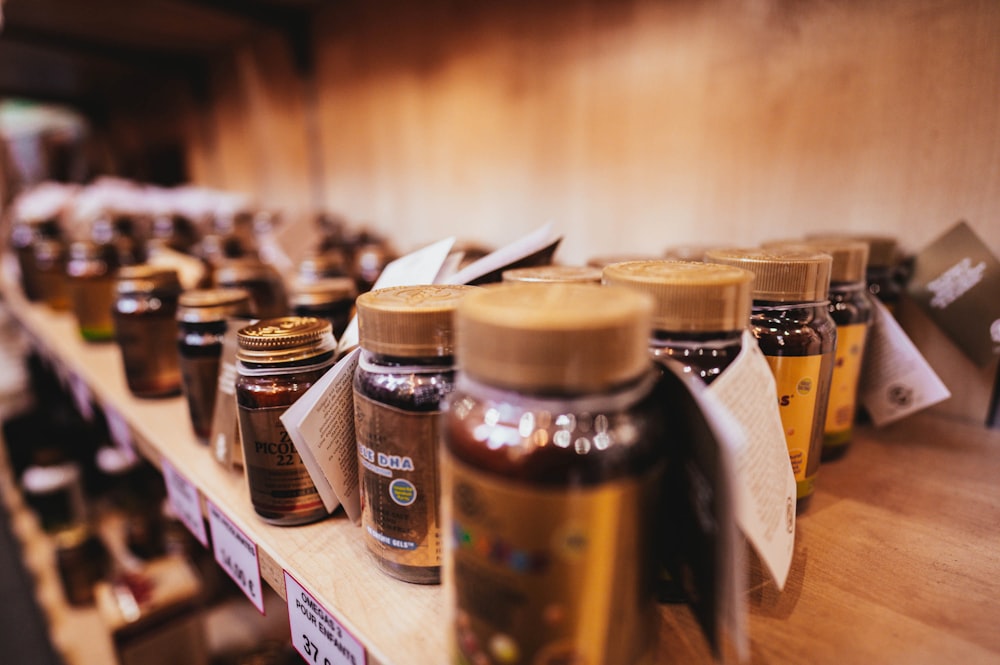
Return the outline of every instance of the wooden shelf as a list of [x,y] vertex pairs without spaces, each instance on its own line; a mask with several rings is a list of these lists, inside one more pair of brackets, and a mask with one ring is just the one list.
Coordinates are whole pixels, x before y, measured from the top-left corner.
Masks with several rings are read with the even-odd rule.
[[[1000,514],[1000,432],[920,414],[881,431],[861,427],[846,458],[822,467],[812,505],[799,519],[793,571],[783,594],[766,583],[753,585],[749,594],[751,651],[753,663],[938,662],[996,662],[1000,655],[1000,604],[998,529]],[[183,398],[142,400],[128,393],[117,345],[84,343],[78,334],[73,316],[27,302],[7,278],[4,290],[6,303],[40,349],[67,373],[82,378],[100,404],[121,414],[131,426],[139,452],[159,466],[164,459],[198,488],[203,498],[213,502],[258,545],[263,580],[284,596],[283,569],[289,572],[366,647],[369,663],[400,665],[435,665],[446,661],[445,612],[441,588],[411,585],[386,577],[369,560],[358,528],[340,513],[318,524],[287,528],[268,525],[255,518],[242,475],[221,467],[192,434]],[[686,606],[664,606],[659,662],[711,663],[711,657]]]

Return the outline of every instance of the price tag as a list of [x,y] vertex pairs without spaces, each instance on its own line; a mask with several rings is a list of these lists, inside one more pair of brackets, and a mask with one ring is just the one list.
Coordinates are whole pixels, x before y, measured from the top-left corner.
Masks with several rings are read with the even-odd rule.
[[170,504],[178,517],[203,546],[208,547],[207,533],[201,513],[198,489],[178,472],[164,459],[162,463],[162,470]]
[[95,415],[92,400],[93,398],[89,387],[83,379],[78,374],[69,374],[69,384],[73,400],[78,412],[88,422],[93,422]]
[[214,556],[216,561],[251,601],[260,613],[264,615],[264,608],[257,546],[216,506],[210,501],[206,500],[211,531]]
[[114,409],[108,406],[104,406],[104,411],[109,433],[114,444],[132,457],[133,459],[137,457],[130,428],[127,421]]
[[285,587],[288,613],[293,646],[308,663],[315,665],[366,665],[366,653],[362,645],[313,598],[288,572],[284,571]]

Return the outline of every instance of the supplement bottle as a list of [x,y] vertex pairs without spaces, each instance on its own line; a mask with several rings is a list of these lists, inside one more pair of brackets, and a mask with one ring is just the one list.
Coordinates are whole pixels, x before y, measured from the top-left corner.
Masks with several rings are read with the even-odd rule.
[[446,606],[450,613],[449,662],[646,664],[653,661],[659,618],[656,607],[655,509],[663,466],[664,419],[653,389],[659,374],[649,357],[647,348],[652,306],[647,297],[618,287],[572,284],[512,284],[489,285],[463,299],[457,311],[457,388],[447,401],[442,452],[442,512],[445,535],[444,575]]
[[75,241],[70,246],[70,254],[66,268],[70,298],[80,334],[86,341],[106,341],[114,338],[114,325],[112,314],[115,298],[115,283],[117,272],[117,255],[112,245],[102,245],[88,241]]
[[425,285],[380,289],[359,295],[357,306],[361,353],[354,381],[355,429],[357,434],[364,541],[380,569],[393,576],[409,582],[435,584],[440,581],[441,541],[438,506],[439,502],[438,446],[440,437],[441,403],[452,390],[454,379],[453,340],[453,315],[458,302],[475,287]]
[[265,522],[285,526],[309,523],[325,518],[327,513],[321,498],[279,416],[303,394],[334,364],[335,344],[329,322],[311,317],[281,317],[259,321],[238,330],[238,374],[236,387],[239,427],[251,503],[258,516]]
[[831,279],[829,293],[831,316],[836,325],[837,342],[832,380],[825,422],[822,461],[829,461],[841,457],[850,446],[857,409],[857,397],[866,340],[872,314],[872,308],[866,283],[866,269],[869,246],[864,242],[830,238],[783,243],[783,247],[825,252],[832,256]]
[[283,279],[275,267],[255,257],[242,257],[223,261],[216,269],[214,275],[215,285],[220,288],[240,288],[248,290],[251,297],[251,315],[263,319],[282,317],[289,313],[286,293]]
[[121,350],[127,384],[132,394],[138,397],[158,397],[178,394],[181,389],[181,376],[176,341],[176,311],[181,288],[176,270],[144,265],[126,266],[119,269],[116,285],[116,297],[113,313],[116,340]]
[[750,327],[771,367],[776,383],[778,404],[797,487],[798,508],[805,508],[813,493],[821,459],[827,403],[832,376],[836,338],[835,324],[830,316],[828,296],[831,262],[830,254],[776,249],[717,249],[705,254],[708,261],[736,266],[752,272],[755,276],[752,295],[753,301]]
[[331,322],[335,338],[340,339],[349,323],[354,310],[357,290],[354,280],[348,277],[328,277],[310,281],[302,281],[294,285],[290,290],[289,303],[292,314],[299,316],[312,316],[325,319]]
[[627,262],[608,265],[603,272],[603,283],[632,289],[649,295],[654,301],[653,326],[649,343],[652,356],[662,362],[677,362],[684,373],[697,376],[708,385],[739,355],[743,331],[748,327],[750,316],[752,273],[731,266],[682,261],[652,260]]
[[227,331],[229,317],[239,316],[248,317],[250,304],[249,293],[241,289],[197,289],[182,293],[179,299],[177,318],[178,333],[177,344],[182,380],[182,388],[187,402],[193,430],[199,441],[207,446],[210,437],[219,378],[219,370],[224,337]]

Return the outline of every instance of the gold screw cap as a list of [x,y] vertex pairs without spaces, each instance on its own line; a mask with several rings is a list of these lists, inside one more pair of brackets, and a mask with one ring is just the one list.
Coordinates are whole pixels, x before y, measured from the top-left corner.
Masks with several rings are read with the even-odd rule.
[[330,322],[313,317],[288,316],[262,320],[242,328],[237,333],[238,350],[237,357],[240,361],[262,364],[273,364],[293,362],[308,359],[335,350],[336,346]]

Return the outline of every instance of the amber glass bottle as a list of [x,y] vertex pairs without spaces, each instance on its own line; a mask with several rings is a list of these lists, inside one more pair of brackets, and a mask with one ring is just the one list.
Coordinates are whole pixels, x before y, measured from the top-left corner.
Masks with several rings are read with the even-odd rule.
[[652,391],[659,373],[647,354],[652,305],[646,297],[621,288],[590,285],[513,283],[487,286],[463,299],[456,314],[458,376],[445,413],[442,465],[442,513],[446,539],[444,574],[447,607],[451,614],[449,662],[594,663],[625,665],[653,662],[657,625],[654,542],[655,508],[663,466],[662,409]]
[[872,308],[866,283],[866,270],[869,245],[865,242],[833,238],[818,238],[799,242],[791,241],[779,244],[788,249],[797,248],[808,251],[820,251],[830,254],[832,258],[829,310],[837,330],[837,344],[834,367],[825,423],[822,461],[829,461],[841,457],[848,449],[852,439],[857,407],[857,397],[866,340],[872,314]]
[[796,479],[799,508],[805,508],[814,491],[821,458],[826,411],[834,361],[836,329],[829,312],[828,293],[832,258],[824,253],[774,249],[717,249],[705,254],[708,261],[740,267],[754,274],[751,329],[774,374],[777,391],[777,398],[791,463]]
[[249,256],[222,261],[214,272],[215,286],[222,288],[244,288],[251,294],[251,314],[262,319],[282,317],[289,314],[287,296],[283,279],[275,267],[262,261],[256,257]]
[[139,397],[158,397],[178,394],[181,389],[181,377],[176,342],[176,314],[178,298],[182,290],[176,270],[144,265],[126,266],[119,269],[116,285],[116,297],[113,314],[116,340],[120,348],[128,387],[133,394]]
[[378,566],[388,574],[408,582],[437,584],[440,580],[441,544],[438,506],[439,496],[438,451],[442,402],[452,390],[454,379],[453,340],[453,314],[460,299],[477,287],[425,285],[390,288],[367,292],[358,298],[359,341],[362,351],[354,381],[355,426],[358,445],[363,528],[366,545]]
[[193,430],[199,441],[207,445],[211,430],[219,378],[219,371],[224,337],[227,331],[229,317],[237,316],[248,317],[250,304],[249,293],[242,289],[197,289],[184,292],[180,296],[177,314],[178,330],[177,345],[182,378],[182,388],[187,402]]
[[289,290],[289,304],[292,314],[299,316],[311,316],[330,320],[335,338],[340,339],[349,323],[353,313],[358,292],[354,280],[348,277],[325,277],[310,281],[298,281]]
[[287,408],[306,392],[334,363],[335,344],[329,322],[311,317],[282,317],[260,321],[238,330],[238,376],[236,386],[240,437],[251,502],[256,513],[264,522],[285,526],[304,524],[322,519],[328,515],[318,491],[280,418]]
[[88,341],[106,341],[114,338],[114,322],[112,316],[115,298],[115,281],[117,274],[117,255],[112,245],[102,245],[88,241],[75,241],[70,246],[70,255],[66,267],[70,298],[81,336]]
[[709,384],[727,368],[740,352],[742,334],[749,324],[750,314],[752,273],[730,266],[683,261],[652,260],[627,262],[608,265],[603,272],[604,284],[622,286],[650,295],[655,303],[650,348],[653,357],[660,361],[677,363],[684,373],[697,376]]

